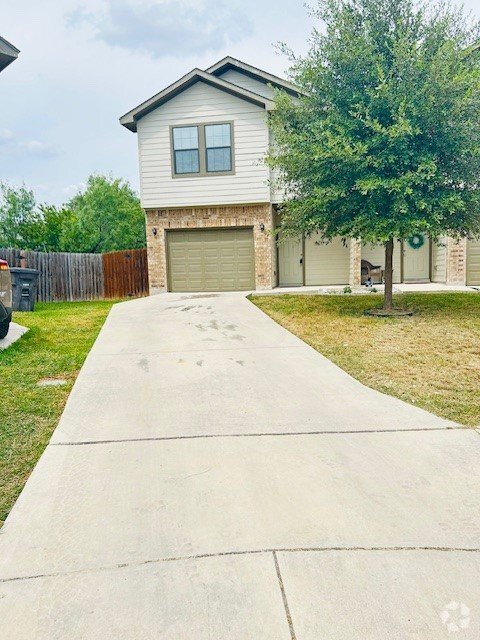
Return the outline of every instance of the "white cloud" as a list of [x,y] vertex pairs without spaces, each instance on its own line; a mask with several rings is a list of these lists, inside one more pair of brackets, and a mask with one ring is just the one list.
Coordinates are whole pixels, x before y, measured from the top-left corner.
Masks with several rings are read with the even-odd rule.
[[134,3],[130,0],[108,0],[103,11],[90,12],[81,7],[67,14],[68,25],[76,27],[87,25],[93,30],[94,38],[102,41],[111,46],[116,46],[132,51],[142,52],[158,58],[163,57],[183,58],[189,55],[219,50],[230,43],[238,42],[254,33],[252,22],[248,15],[232,2],[205,0],[201,2],[194,2],[186,0],[165,0],[155,3]]
[[13,139],[13,132],[8,129],[4,128],[0,130],[0,145],[10,143]]
[[77,184],[72,184],[67,186],[62,189],[62,194],[63,194],[67,197],[72,197],[85,190],[86,186],[87,186],[85,182],[81,182]]
[[12,131],[3,127],[0,131],[0,146],[4,146],[8,145],[10,155],[15,153],[22,155],[28,154],[34,156],[46,158],[59,156],[61,152],[57,146],[50,143],[43,142],[36,139],[18,140]]
[[59,148],[52,144],[39,141],[40,140],[32,139],[31,140],[21,141],[18,143],[18,147],[23,150],[33,155],[44,158],[49,158],[58,156],[61,152]]

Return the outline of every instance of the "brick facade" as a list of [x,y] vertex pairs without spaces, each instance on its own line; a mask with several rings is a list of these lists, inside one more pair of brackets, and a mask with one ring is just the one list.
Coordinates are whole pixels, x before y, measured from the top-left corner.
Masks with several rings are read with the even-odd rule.
[[350,242],[349,257],[350,262],[349,271],[349,286],[357,287],[361,285],[361,269],[362,249],[362,245],[360,241],[356,239],[352,238]]
[[272,232],[273,228],[272,206],[268,203],[255,205],[239,205],[185,208],[173,209],[146,210],[146,227],[150,289],[151,294],[167,291],[166,232],[170,229],[183,229],[237,227],[252,227],[254,238],[255,270],[256,290],[270,289],[276,285],[276,255],[275,244]]
[[448,237],[446,245],[446,285],[465,285],[467,277],[467,239],[457,240]]

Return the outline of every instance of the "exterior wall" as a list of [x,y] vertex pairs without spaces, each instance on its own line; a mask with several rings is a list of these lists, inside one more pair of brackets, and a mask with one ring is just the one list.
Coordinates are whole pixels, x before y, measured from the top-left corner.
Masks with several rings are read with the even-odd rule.
[[467,267],[467,240],[463,239],[458,241],[452,238],[447,238],[446,255],[446,284],[451,285],[466,285]]
[[[234,70],[229,70],[219,76],[223,79],[243,88],[266,97],[273,100],[275,96],[275,91],[270,85],[249,77],[245,74]],[[278,173],[275,171],[271,171],[269,176],[271,189],[270,202],[277,204],[284,202],[286,196],[285,191],[278,181]],[[274,144],[270,131],[270,145]]]
[[[144,209],[151,209],[256,203],[270,202],[269,170],[263,161],[268,149],[269,139],[265,108],[250,103],[204,83],[198,82],[139,120],[137,128],[140,168],[141,201]],[[209,123],[213,122],[233,122],[233,130],[235,161],[235,174],[220,176],[206,176],[172,177],[170,126]]]
[[[379,265],[384,271],[385,267],[385,247],[381,244],[372,244],[368,243],[362,246],[362,258],[374,265]],[[396,241],[394,245],[393,260],[393,283],[401,283],[402,279],[402,246],[400,241]]]
[[432,240],[432,251],[431,274],[431,278],[432,282],[441,283],[446,283],[446,265],[447,243],[447,237],[440,237],[437,242]]
[[275,95],[274,89],[270,85],[250,77],[244,73],[231,69],[218,76],[222,79],[250,91],[268,98],[273,99]]
[[[152,294],[159,293],[167,290],[166,232],[170,229],[241,227],[253,227],[255,260],[255,281],[257,290],[269,289],[275,286],[276,259],[273,233],[273,217],[271,205],[267,202],[259,205],[181,208],[175,209],[159,209],[146,211],[146,223],[150,290]],[[265,228],[261,230],[262,223]]]

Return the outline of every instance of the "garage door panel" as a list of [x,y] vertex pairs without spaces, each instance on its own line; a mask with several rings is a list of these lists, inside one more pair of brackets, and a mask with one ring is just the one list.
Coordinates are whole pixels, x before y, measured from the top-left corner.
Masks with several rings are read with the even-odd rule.
[[234,228],[230,229],[174,231],[167,232],[168,269],[169,273],[169,287],[171,291],[203,291],[246,290],[254,288],[254,245],[252,228]]
[[480,240],[473,240],[468,242],[467,247],[467,285],[477,286],[480,285]]
[[315,234],[305,239],[305,285],[335,285],[348,284],[349,280],[350,257],[349,256],[349,242],[345,246],[341,239],[335,239],[327,244],[323,243],[322,238],[320,234]]

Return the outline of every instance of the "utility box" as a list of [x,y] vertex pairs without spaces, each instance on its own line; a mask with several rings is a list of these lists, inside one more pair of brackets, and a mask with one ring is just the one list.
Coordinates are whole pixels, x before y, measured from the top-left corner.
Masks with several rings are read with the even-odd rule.
[[29,312],[34,311],[34,308],[36,299],[39,271],[34,269],[14,267],[10,269],[12,281],[12,305],[13,311],[25,311]]

